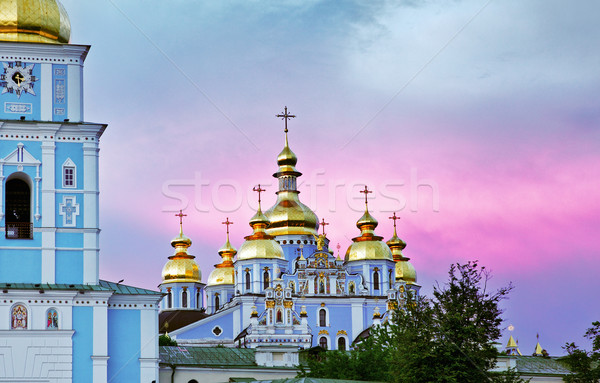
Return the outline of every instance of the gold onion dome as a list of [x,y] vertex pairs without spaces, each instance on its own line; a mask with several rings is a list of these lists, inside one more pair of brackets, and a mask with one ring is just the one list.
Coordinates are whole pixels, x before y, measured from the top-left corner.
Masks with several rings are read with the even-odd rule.
[[257,212],[252,218],[249,223],[253,230],[253,234],[245,237],[245,241],[240,248],[237,254],[237,261],[252,259],[278,259],[285,260],[283,250],[277,241],[274,240],[274,236],[267,234],[266,229],[269,223],[268,219],[262,212],[259,198],[259,206]]
[[395,267],[395,281],[404,281],[410,284],[415,284],[417,280],[417,276],[416,271],[409,258],[405,257],[402,253],[406,246],[406,243],[398,237],[396,229],[396,218],[395,212],[393,217],[390,218],[394,220],[394,232],[392,237],[387,242],[392,254],[394,262],[396,262]]
[[198,283],[201,281],[201,274],[197,264],[194,260],[194,256],[188,254],[188,249],[192,243],[191,239],[190,239],[183,234],[182,226],[180,223],[180,230],[179,235],[172,240],[171,244],[175,249],[175,254],[169,257],[169,261],[165,265],[162,271],[162,275],[163,283],[187,282]]
[[285,137],[285,144],[283,149],[277,158],[278,170],[273,176],[279,179],[279,187],[276,204],[265,212],[270,222],[267,232],[271,235],[277,236],[280,235],[317,235],[318,225],[318,219],[315,213],[308,207],[299,201],[299,191],[296,190],[296,178],[302,175],[295,167],[297,160],[296,156],[289,147],[287,134],[286,130]]
[[26,42],[58,44],[65,44],[69,42],[71,29],[70,21],[67,12],[59,0],[0,0],[0,41]]
[[387,244],[382,241],[383,237],[377,236],[373,233],[378,224],[377,220],[369,213],[367,205],[365,211],[365,212],[361,218],[357,221],[357,226],[361,231],[361,236],[352,239],[353,243],[348,249],[345,256],[345,261],[347,262],[365,260],[393,260],[391,251]]
[[[229,238],[229,230],[227,230],[227,237],[225,245],[218,251],[219,254],[222,258],[222,263],[215,265],[215,268],[208,277],[207,286],[223,285],[232,285],[235,283],[234,278],[234,272],[233,259],[237,252],[237,251],[231,244]],[[227,219],[228,224],[230,224],[229,220]]]

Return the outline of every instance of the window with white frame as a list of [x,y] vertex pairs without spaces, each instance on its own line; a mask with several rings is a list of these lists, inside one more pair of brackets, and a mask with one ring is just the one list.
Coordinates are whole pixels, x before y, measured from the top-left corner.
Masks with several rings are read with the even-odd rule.
[[65,161],[62,167],[63,171],[63,188],[76,188],[77,183],[76,180],[76,167],[74,162],[70,158]]

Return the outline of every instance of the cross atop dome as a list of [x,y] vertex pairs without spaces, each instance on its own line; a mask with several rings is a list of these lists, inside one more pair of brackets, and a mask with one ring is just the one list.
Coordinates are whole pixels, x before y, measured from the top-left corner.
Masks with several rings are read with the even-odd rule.
[[226,228],[227,236],[229,236],[229,226],[235,223],[231,221],[230,222],[227,216],[226,221],[222,222],[222,224],[226,225]]
[[325,230],[325,226],[329,225],[329,223],[327,223],[324,219],[324,217],[320,223],[322,227],[323,231],[323,236],[325,236],[326,235]]
[[276,117],[281,118],[284,120],[285,120],[285,127],[284,131],[286,134],[287,136],[288,130],[287,124],[288,120],[289,119],[294,118],[297,116],[289,114],[288,115],[288,110],[286,105],[284,108],[284,112],[285,113],[276,115]]
[[373,191],[368,190],[368,188],[366,184],[364,190],[361,190],[360,193],[364,193],[365,195],[365,204],[367,207],[368,210],[368,194],[373,193]]
[[262,189],[260,184],[258,184],[258,186],[253,188],[253,192],[254,191],[258,193],[258,200],[260,206],[261,200],[261,192],[267,191],[265,190],[267,189]]
[[180,231],[182,231],[182,227],[183,217],[187,216],[187,214],[183,214],[181,208],[180,211],[178,214],[175,214],[176,217],[179,217],[180,223]]
[[395,215],[397,214],[394,212],[392,217],[387,217],[392,220],[393,220],[394,230],[396,230],[396,221],[402,218]]

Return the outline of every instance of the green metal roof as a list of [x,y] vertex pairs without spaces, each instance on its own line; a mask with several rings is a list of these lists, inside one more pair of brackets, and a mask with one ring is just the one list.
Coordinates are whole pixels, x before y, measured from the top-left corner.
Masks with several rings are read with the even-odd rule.
[[162,295],[162,293],[157,291],[140,288],[121,284],[116,283],[103,280],[99,280],[99,284],[103,287],[111,290],[115,292],[115,294],[132,295]]
[[104,287],[100,285],[76,284],[54,284],[40,283],[36,284],[32,283],[0,283],[0,289],[30,290],[73,290],[96,291],[111,291],[111,289]]
[[0,290],[40,290],[85,291],[97,291],[114,292],[115,294],[132,295],[161,295],[162,293],[156,291],[119,284],[102,280],[100,280],[98,285],[84,284],[61,284],[33,283],[0,283]]
[[257,366],[255,362],[255,349],[220,347],[200,347],[160,346],[160,363],[181,366],[216,367],[253,367]]
[[519,373],[523,375],[532,375],[555,376],[562,376],[570,374],[571,372],[564,363],[560,362],[557,358],[553,357],[548,358],[539,356],[502,356],[499,358],[512,358],[516,359],[516,368]]

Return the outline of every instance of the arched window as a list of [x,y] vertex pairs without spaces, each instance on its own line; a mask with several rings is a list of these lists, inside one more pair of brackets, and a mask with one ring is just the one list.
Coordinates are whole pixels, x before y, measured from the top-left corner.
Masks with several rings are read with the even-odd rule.
[[47,312],[47,316],[46,329],[57,329],[59,328],[58,323],[58,314],[56,310],[54,309],[49,309]]
[[326,327],[327,325],[326,316],[327,314],[325,309],[320,309],[319,312],[319,326],[322,327]]
[[188,383],[198,383],[198,381],[194,379],[190,380],[189,379]]
[[348,290],[350,295],[354,295],[355,293],[355,286],[354,282],[350,282],[349,285],[349,286]]
[[290,281],[289,283],[289,287],[292,291],[292,293],[295,293],[295,285],[294,281]]
[[346,351],[346,339],[344,337],[340,337],[339,339],[338,337],[338,342],[337,349],[340,351]]
[[327,349],[327,338],[325,337],[321,337],[319,340],[319,346],[323,348],[323,349]]
[[248,292],[251,288],[251,279],[250,272],[248,271],[246,271],[245,276],[245,287]]
[[276,319],[276,323],[283,323],[283,319],[282,312],[281,310],[277,310]]
[[6,238],[13,239],[28,239],[32,238],[31,209],[31,190],[29,184],[21,178],[11,178],[6,183],[5,200],[6,204],[5,213],[6,224]]
[[220,300],[219,295],[217,292],[215,295],[215,300],[214,298],[215,304],[215,310],[218,310],[220,306]]
[[170,289],[168,290],[167,299],[167,308],[172,308],[172,293]]
[[200,299],[200,292],[198,289],[196,292],[196,309],[199,309],[201,304]]
[[11,329],[27,329],[28,323],[28,314],[27,309],[24,305],[18,304],[13,307],[11,314]]
[[374,290],[379,290],[380,288],[379,284],[380,284],[379,272],[377,271],[376,270],[373,274],[373,280]]
[[393,287],[394,277],[393,270],[391,269],[389,269],[388,274],[389,289],[392,289]]
[[186,308],[188,307],[188,294],[187,290],[184,289],[181,295],[182,301],[181,307]]
[[270,288],[269,287],[270,282],[269,277],[269,273],[266,269],[263,275],[264,287],[264,289]]

